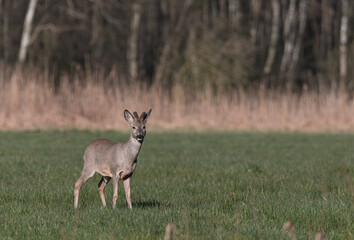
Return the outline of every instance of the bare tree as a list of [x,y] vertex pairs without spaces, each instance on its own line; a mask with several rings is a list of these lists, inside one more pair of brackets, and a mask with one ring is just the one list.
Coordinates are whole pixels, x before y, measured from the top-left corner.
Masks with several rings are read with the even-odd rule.
[[21,41],[20,48],[18,56],[18,63],[23,64],[26,58],[26,56],[28,48],[30,41],[31,32],[32,28],[32,24],[34,16],[35,10],[37,4],[37,0],[30,0],[25,19],[24,24]]
[[234,28],[238,30],[238,29],[240,25],[242,14],[241,9],[240,0],[229,0],[229,15],[231,27]]
[[295,34],[296,14],[296,0],[290,0],[289,6],[288,9],[285,20],[283,32],[284,44],[284,50],[281,62],[281,65],[280,70],[283,75],[288,69],[293,51],[295,43]]
[[8,59],[10,54],[9,55],[10,49],[10,40],[9,33],[10,35],[9,28],[9,13],[11,1],[9,0],[4,0],[4,6],[2,9],[2,14],[0,14],[1,15],[3,15],[3,30],[2,28],[3,34],[3,48],[4,60],[6,63]]
[[189,57],[191,62],[191,66],[193,77],[195,80],[199,77],[198,64],[197,57],[195,49],[196,41],[196,30],[195,26],[191,26],[188,37],[187,44],[187,53]]
[[102,37],[102,32],[103,26],[102,28],[103,22],[103,18],[101,14],[102,3],[101,0],[92,0],[92,7],[91,28],[91,40],[90,44],[92,49],[91,57],[91,61],[95,64],[97,63],[102,55],[103,41]]
[[265,65],[263,70],[265,74],[269,74],[271,72],[272,68],[275,58],[279,33],[280,13],[280,7],[279,0],[272,0],[271,2],[273,15],[272,22],[271,35],[270,42],[268,50],[268,53]]
[[177,42],[176,36],[181,37],[179,34],[181,32],[185,22],[187,13],[191,5],[193,0],[185,0],[181,11],[177,21],[176,27],[174,28],[174,32],[170,34],[169,38],[166,41],[162,50],[156,70],[155,77],[155,81],[159,83],[162,79],[164,74],[164,70],[166,62],[168,59],[170,52],[178,41]]
[[320,49],[319,58],[327,57],[326,55],[329,51],[331,47],[332,43],[333,26],[334,18],[333,20],[334,15],[334,11],[332,7],[331,6],[331,1],[329,0],[323,0],[321,4],[321,13],[322,11],[321,18],[321,34],[318,34],[321,39],[321,43],[319,47]]
[[130,78],[131,80],[135,80],[137,78],[138,74],[138,37],[140,21],[141,13],[141,6],[138,2],[133,3],[132,8],[132,16],[130,24],[130,33],[128,45],[128,54],[127,52],[128,58],[129,72]]
[[290,78],[288,81],[288,84],[292,84],[292,79],[294,76],[294,72],[296,68],[298,61],[302,44],[304,34],[306,25],[307,13],[307,0],[301,0],[299,6],[299,19],[298,21],[299,27],[296,42],[293,51],[293,53],[289,68]]
[[66,1],[68,6],[66,9],[67,14],[74,18],[82,20],[86,19],[86,15],[84,13],[80,12],[76,9],[75,8],[74,4],[72,0],[68,0]]
[[251,5],[252,17],[250,29],[251,42],[254,44],[256,44],[257,38],[257,30],[259,19],[262,4],[262,0],[251,0]]
[[[225,52],[221,73],[227,79],[219,83],[236,87],[241,72],[244,76],[242,83],[245,87],[263,80],[262,76],[266,75],[278,87],[292,88],[299,83],[305,83],[312,87],[326,89],[353,85],[350,66],[354,58],[351,52],[353,44],[353,29],[352,24],[354,17],[351,13],[354,1],[346,0],[207,0],[202,1],[184,0],[121,1],[115,0],[91,0],[87,1],[69,0],[59,1],[41,0],[0,0],[0,60],[8,65],[27,62],[60,74],[66,72],[70,73],[76,69],[93,70],[116,71],[129,78],[144,81],[148,84],[158,82],[168,89],[182,75],[190,84],[203,77],[206,82],[220,77],[205,74],[208,61],[214,61]],[[303,78],[305,75],[314,77]],[[17,41],[20,47],[15,46]]]
[[342,85],[344,83],[347,76],[347,46],[348,32],[347,34],[348,28],[348,0],[342,0],[342,12],[340,28],[340,44],[339,69],[339,73]]
[[219,9],[220,13],[220,16],[221,20],[226,20],[227,12],[227,0],[219,0],[220,10]]

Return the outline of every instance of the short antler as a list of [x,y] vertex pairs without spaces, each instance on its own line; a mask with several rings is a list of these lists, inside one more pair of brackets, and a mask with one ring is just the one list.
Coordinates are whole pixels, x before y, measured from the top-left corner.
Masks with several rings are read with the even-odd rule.
[[140,119],[145,120],[143,121],[147,120],[147,119],[149,116],[152,110],[151,108],[147,113],[145,112],[142,113],[140,117]]
[[147,114],[146,112],[143,112],[140,117],[140,118],[144,120],[146,118]]
[[137,112],[133,112],[135,118],[138,119],[139,117],[139,116]]

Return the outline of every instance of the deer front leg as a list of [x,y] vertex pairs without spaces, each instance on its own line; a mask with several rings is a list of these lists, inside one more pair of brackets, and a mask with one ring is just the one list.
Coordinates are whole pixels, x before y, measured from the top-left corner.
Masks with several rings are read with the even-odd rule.
[[105,176],[103,177],[102,177],[98,185],[99,192],[102,203],[104,207],[106,207],[106,203],[105,199],[104,190],[106,185],[110,180],[112,178]]
[[129,209],[132,209],[132,206],[130,192],[130,177],[128,178],[123,181],[124,183],[124,187],[125,191],[126,199],[128,206]]
[[118,185],[119,177],[115,177],[117,176],[113,177],[113,208],[114,210],[116,206],[116,202],[118,198]]

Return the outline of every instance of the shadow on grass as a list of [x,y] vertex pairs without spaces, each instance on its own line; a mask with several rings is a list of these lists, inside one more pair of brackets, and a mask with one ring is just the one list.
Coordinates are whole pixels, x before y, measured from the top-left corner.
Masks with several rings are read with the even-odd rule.
[[151,208],[160,207],[161,203],[155,200],[148,200],[150,201],[146,201],[136,202],[137,203],[133,204],[133,207],[145,209],[146,208]]

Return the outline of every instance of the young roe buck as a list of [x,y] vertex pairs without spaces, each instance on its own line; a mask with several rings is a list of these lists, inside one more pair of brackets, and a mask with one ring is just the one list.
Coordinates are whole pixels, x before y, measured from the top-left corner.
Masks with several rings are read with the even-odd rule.
[[143,112],[139,118],[137,112],[133,112],[134,116],[127,110],[124,111],[124,116],[126,120],[132,128],[130,137],[128,141],[115,143],[111,141],[103,139],[99,139],[95,140],[87,146],[83,157],[84,159],[84,167],[81,176],[75,183],[74,198],[75,196],[74,203],[75,210],[78,206],[79,192],[84,183],[89,179],[97,172],[102,175],[102,177],[98,185],[99,193],[103,206],[106,206],[104,191],[106,184],[113,178],[113,210],[116,206],[116,202],[118,197],[118,183],[121,178],[123,180],[127,203],[129,208],[132,209],[132,206],[130,194],[130,179],[137,165],[137,157],[140,151],[146,132],[146,122],[152,110],[150,109],[147,113]]

